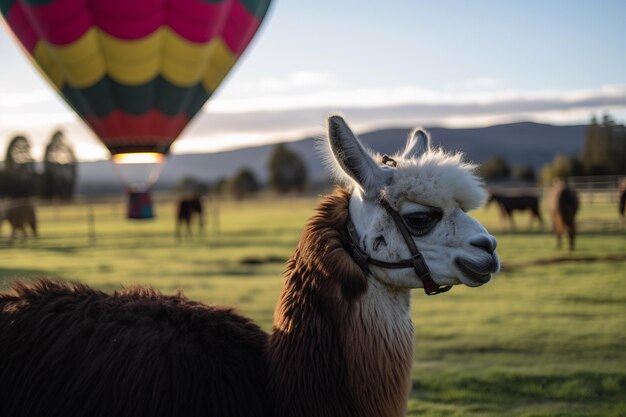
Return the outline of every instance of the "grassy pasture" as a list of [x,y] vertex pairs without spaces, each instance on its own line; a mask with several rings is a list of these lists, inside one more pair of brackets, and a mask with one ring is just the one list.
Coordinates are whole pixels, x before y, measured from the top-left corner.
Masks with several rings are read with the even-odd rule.
[[[575,254],[556,250],[553,236],[549,232],[527,232],[525,215],[518,216],[518,232],[504,231],[494,207],[473,213],[499,239],[498,251],[505,268],[489,285],[476,289],[459,287],[444,295],[429,297],[416,290],[413,311],[416,339],[413,385],[408,415],[441,416],[587,416],[610,417],[626,416],[626,229],[618,224],[614,206],[603,203],[583,206],[579,218],[582,231]],[[8,224],[0,240],[0,288],[7,287],[12,279],[50,276],[83,281],[108,291],[133,283],[150,284],[167,293],[182,288],[187,296],[209,303],[232,305],[270,331],[273,311],[282,282],[283,261],[291,254],[307,218],[312,214],[316,199],[282,199],[239,203],[229,202],[220,204],[220,234],[209,232],[204,238],[194,237],[177,243],[173,237],[173,205],[160,204],[155,221],[129,222],[123,219],[123,207],[113,203],[93,205],[96,221],[96,242],[89,243],[86,206],[44,207],[39,210],[41,239],[7,245]]]

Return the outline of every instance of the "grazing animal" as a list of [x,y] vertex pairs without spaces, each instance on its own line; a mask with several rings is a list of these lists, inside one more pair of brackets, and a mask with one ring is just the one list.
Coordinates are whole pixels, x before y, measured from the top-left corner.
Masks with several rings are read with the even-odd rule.
[[623,220],[626,216],[626,178],[622,179],[619,185],[618,190],[619,199],[618,208],[619,214]]
[[524,211],[529,210],[531,214],[529,228],[532,224],[533,219],[537,220],[542,229],[544,224],[539,207],[539,201],[538,197],[531,195],[505,196],[500,194],[492,193],[487,202],[488,205],[495,201],[500,209],[502,220],[509,220],[511,230],[515,230],[515,225],[513,217],[513,211]]
[[25,240],[27,237],[27,229],[30,228],[34,237],[38,237],[36,215],[34,205],[27,199],[14,199],[9,201],[0,213],[0,227],[5,219],[11,225],[11,231],[9,241],[14,241],[17,236],[18,232],[20,232]]
[[575,248],[575,242],[576,228],[575,217],[579,207],[579,201],[576,191],[567,186],[566,181],[559,180],[553,186],[550,192],[550,204],[551,216],[553,224],[553,229],[557,239],[557,248],[562,248],[562,237],[566,232],[569,242],[569,248],[572,252]]
[[201,196],[194,195],[190,197],[183,197],[177,201],[177,219],[175,233],[175,237],[180,238],[181,234],[180,230],[181,224],[184,224],[188,236],[191,236],[191,224],[194,217],[197,217],[198,221],[199,233],[202,234],[204,227],[203,205],[201,200]]
[[410,313],[411,289],[423,287],[428,294],[444,292],[456,283],[476,287],[488,282],[499,267],[495,239],[466,212],[480,205],[485,196],[479,179],[473,175],[473,166],[463,163],[460,156],[430,149],[429,137],[419,128],[411,134],[405,150],[394,157],[370,155],[339,115],[328,118],[329,163],[346,185],[322,200],[288,262],[285,283],[276,308],[272,335],[268,335],[233,311],[192,302],[179,295],[164,296],[150,289],[136,288],[108,295],[79,284],[42,281],[31,285],[15,283],[12,292],[0,295],[0,416],[159,416],[404,417],[411,384],[414,339]]

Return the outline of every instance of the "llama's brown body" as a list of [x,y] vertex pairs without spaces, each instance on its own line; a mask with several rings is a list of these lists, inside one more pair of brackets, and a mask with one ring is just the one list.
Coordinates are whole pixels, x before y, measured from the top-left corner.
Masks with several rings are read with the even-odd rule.
[[[386,321],[383,312],[370,310],[376,308],[387,309],[387,305],[376,305],[380,300],[368,300],[368,279],[346,251],[344,227],[348,214],[348,193],[342,190],[322,202],[316,215],[306,228],[293,256],[289,261],[286,282],[275,312],[274,329],[267,352],[269,372],[269,394],[272,399],[273,415],[278,417],[297,416],[303,417],[324,416],[394,417],[405,415],[407,397],[410,389],[410,375],[413,351],[413,330],[409,317],[401,317],[402,312],[386,311],[391,322]],[[409,301],[399,294],[390,304],[401,310]]]
[[35,209],[32,203],[28,200],[19,199],[10,201],[4,211],[3,215],[0,215],[0,220],[4,219],[10,224],[11,228],[10,238],[13,239],[16,237],[18,232],[21,232],[24,238],[27,236],[27,230],[29,227],[32,232],[33,236],[37,237],[37,226]]
[[372,300],[368,286],[381,285],[368,279],[345,250],[344,226],[348,213],[349,192],[341,190],[321,203],[317,214],[308,225],[288,266],[286,282],[276,310],[273,334],[269,337],[254,324],[230,310],[210,307],[187,300],[181,296],[163,296],[149,289],[135,289],[108,295],[79,284],[67,284],[44,281],[31,285],[15,284],[13,291],[0,295],[0,416],[134,416],[193,416],[368,417],[398,417],[404,415],[409,390],[413,335],[408,309],[408,291],[387,292],[387,299]]
[[164,416],[264,416],[263,386],[264,376],[263,350],[267,337],[256,325],[229,310],[210,307],[187,300],[181,296],[163,296],[152,290],[139,288],[108,295],[79,284],[42,281],[32,285],[15,284],[13,291],[0,296],[0,416],[14,417],[115,416],[151,417]]
[[620,215],[622,218],[626,217],[626,179],[623,179],[620,183],[618,189],[618,211]]
[[579,207],[579,202],[577,194],[574,190],[570,188],[563,182],[558,182],[553,187],[550,193],[550,207],[553,227],[557,240],[557,247],[560,248],[562,243],[562,235],[567,234],[570,250],[574,250],[575,246],[576,224],[575,217]]

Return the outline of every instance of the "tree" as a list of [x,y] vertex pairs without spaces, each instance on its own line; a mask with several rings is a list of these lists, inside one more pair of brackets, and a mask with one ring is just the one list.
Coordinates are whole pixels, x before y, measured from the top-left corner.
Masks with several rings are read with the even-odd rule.
[[45,149],[44,164],[44,168],[41,193],[43,197],[49,198],[72,199],[76,183],[77,173],[77,161],[73,150],[65,139],[62,131],[55,131]]
[[269,160],[269,182],[271,187],[277,191],[283,193],[294,190],[298,191],[302,191],[306,188],[307,180],[307,172],[305,164],[301,157],[296,153],[289,150],[285,144],[278,144],[274,149]]
[[192,176],[185,176],[177,183],[175,188],[178,193],[183,195],[187,195],[200,196],[208,193],[208,185],[197,178]]
[[235,174],[231,181],[230,186],[230,190],[234,195],[236,199],[240,200],[249,195],[256,193],[260,189],[260,185],[252,171],[246,168],[242,168]]
[[37,178],[34,159],[31,154],[31,147],[29,141],[23,136],[16,136],[10,142],[7,149],[4,166],[3,184],[5,188],[1,193],[14,198],[28,197],[34,194]]
[[587,174],[596,175],[613,174],[615,175],[626,174],[626,127],[615,122],[610,115],[605,114],[599,124],[594,115],[586,131],[584,148],[581,154],[581,160]]
[[480,166],[478,170],[478,174],[486,180],[500,180],[509,178],[511,171],[510,167],[508,163],[504,157],[500,156],[495,157],[486,161]]
[[584,167],[580,160],[574,156],[570,156],[556,155],[552,162],[544,166],[541,173],[541,180],[543,184],[551,184],[554,179],[566,179],[572,176],[583,175],[584,173]]
[[530,163],[526,165],[521,165],[515,166],[513,170],[514,176],[520,180],[531,183],[536,181],[536,176],[534,168]]
[[224,196],[227,193],[229,185],[229,181],[228,178],[224,177],[220,177],[214,182],[210,188],[211,192],[211,194]]

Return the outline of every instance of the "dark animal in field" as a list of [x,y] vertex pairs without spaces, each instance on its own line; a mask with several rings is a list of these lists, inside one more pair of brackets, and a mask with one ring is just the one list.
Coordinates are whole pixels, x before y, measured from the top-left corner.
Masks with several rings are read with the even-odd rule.
[[175,233],[176,238],[180,238],[181,234],[180,227],[184,225],[188,236],[191,235],[191,225],[194,218],[197,218],[199,233],[202,234],[204,229],[204,221],[203,204],[200,196],[194,196],[190,197],[186,197],[182,198],[177,201],[177,217]]
[[562,248],[562,237],[566,232],[569,242],[569,249],[574,251],[575,247],[576,224],[575,217],[579,207],[579,201],[576,191],[571,188],[563,181],[558,181],[552,188],[550,192],[550,208],[553,225],[553,229],[557,239],[557,248]]
[[618,209],[619,213],[623,220],[626,216],[626,178],[622,179],[619,185],[618,190],[619,201],[618,205]]
[[[83,285],[43,280],[33,284],[13,283],[13,290],[0,295],[0,416],[40,416],[227,417],[248,416],[301,417],[404,417],[410,388],[414,338],[410,312],[411,289],[432,286],[441,292],[461,283],[474,287],[487,283],[499,268],[495,239],[465,212],[477,207],[485,197],[478,178],[473,175],[473,166],[463,163],[460,156],[430,149],[428,135],[416,129],[403,153],[386,159],[368,154],[341,117],[332,115],[327,123],[332,162],[350,188],[340,188],[321,202],[287,264],[286,280],[275,311],[273,332],[270,336],[232,310],[206,306],[178,295],[164,296],[150,289],[136,288],[108,295]],[[423,259],[407,261],[416,246]]]
[[4,208],[0,213],[0,227],[5,219],[11,226],[10,241],[14,241],[19,231],[22,234],[23,238],[27,239],[27,229],[30,229],[34,237],[38,237],[36,215],[35,208],[31,201],[27,199],[16,199],[8,201],[5,205]]
[[532,226],[532,222],[535,218],[542,229],[544,224],[539,207],[539,200],[538,196],[528,195],[508,196],[500,194],[492,193],[487,202],[488,205],[495,201],[500,209],[501,216],[503,220],[508,220],[512,231],[515,229],[515,225],[513,217],[513,211],[529,211],[531,215],[530,220],[529,227]]

